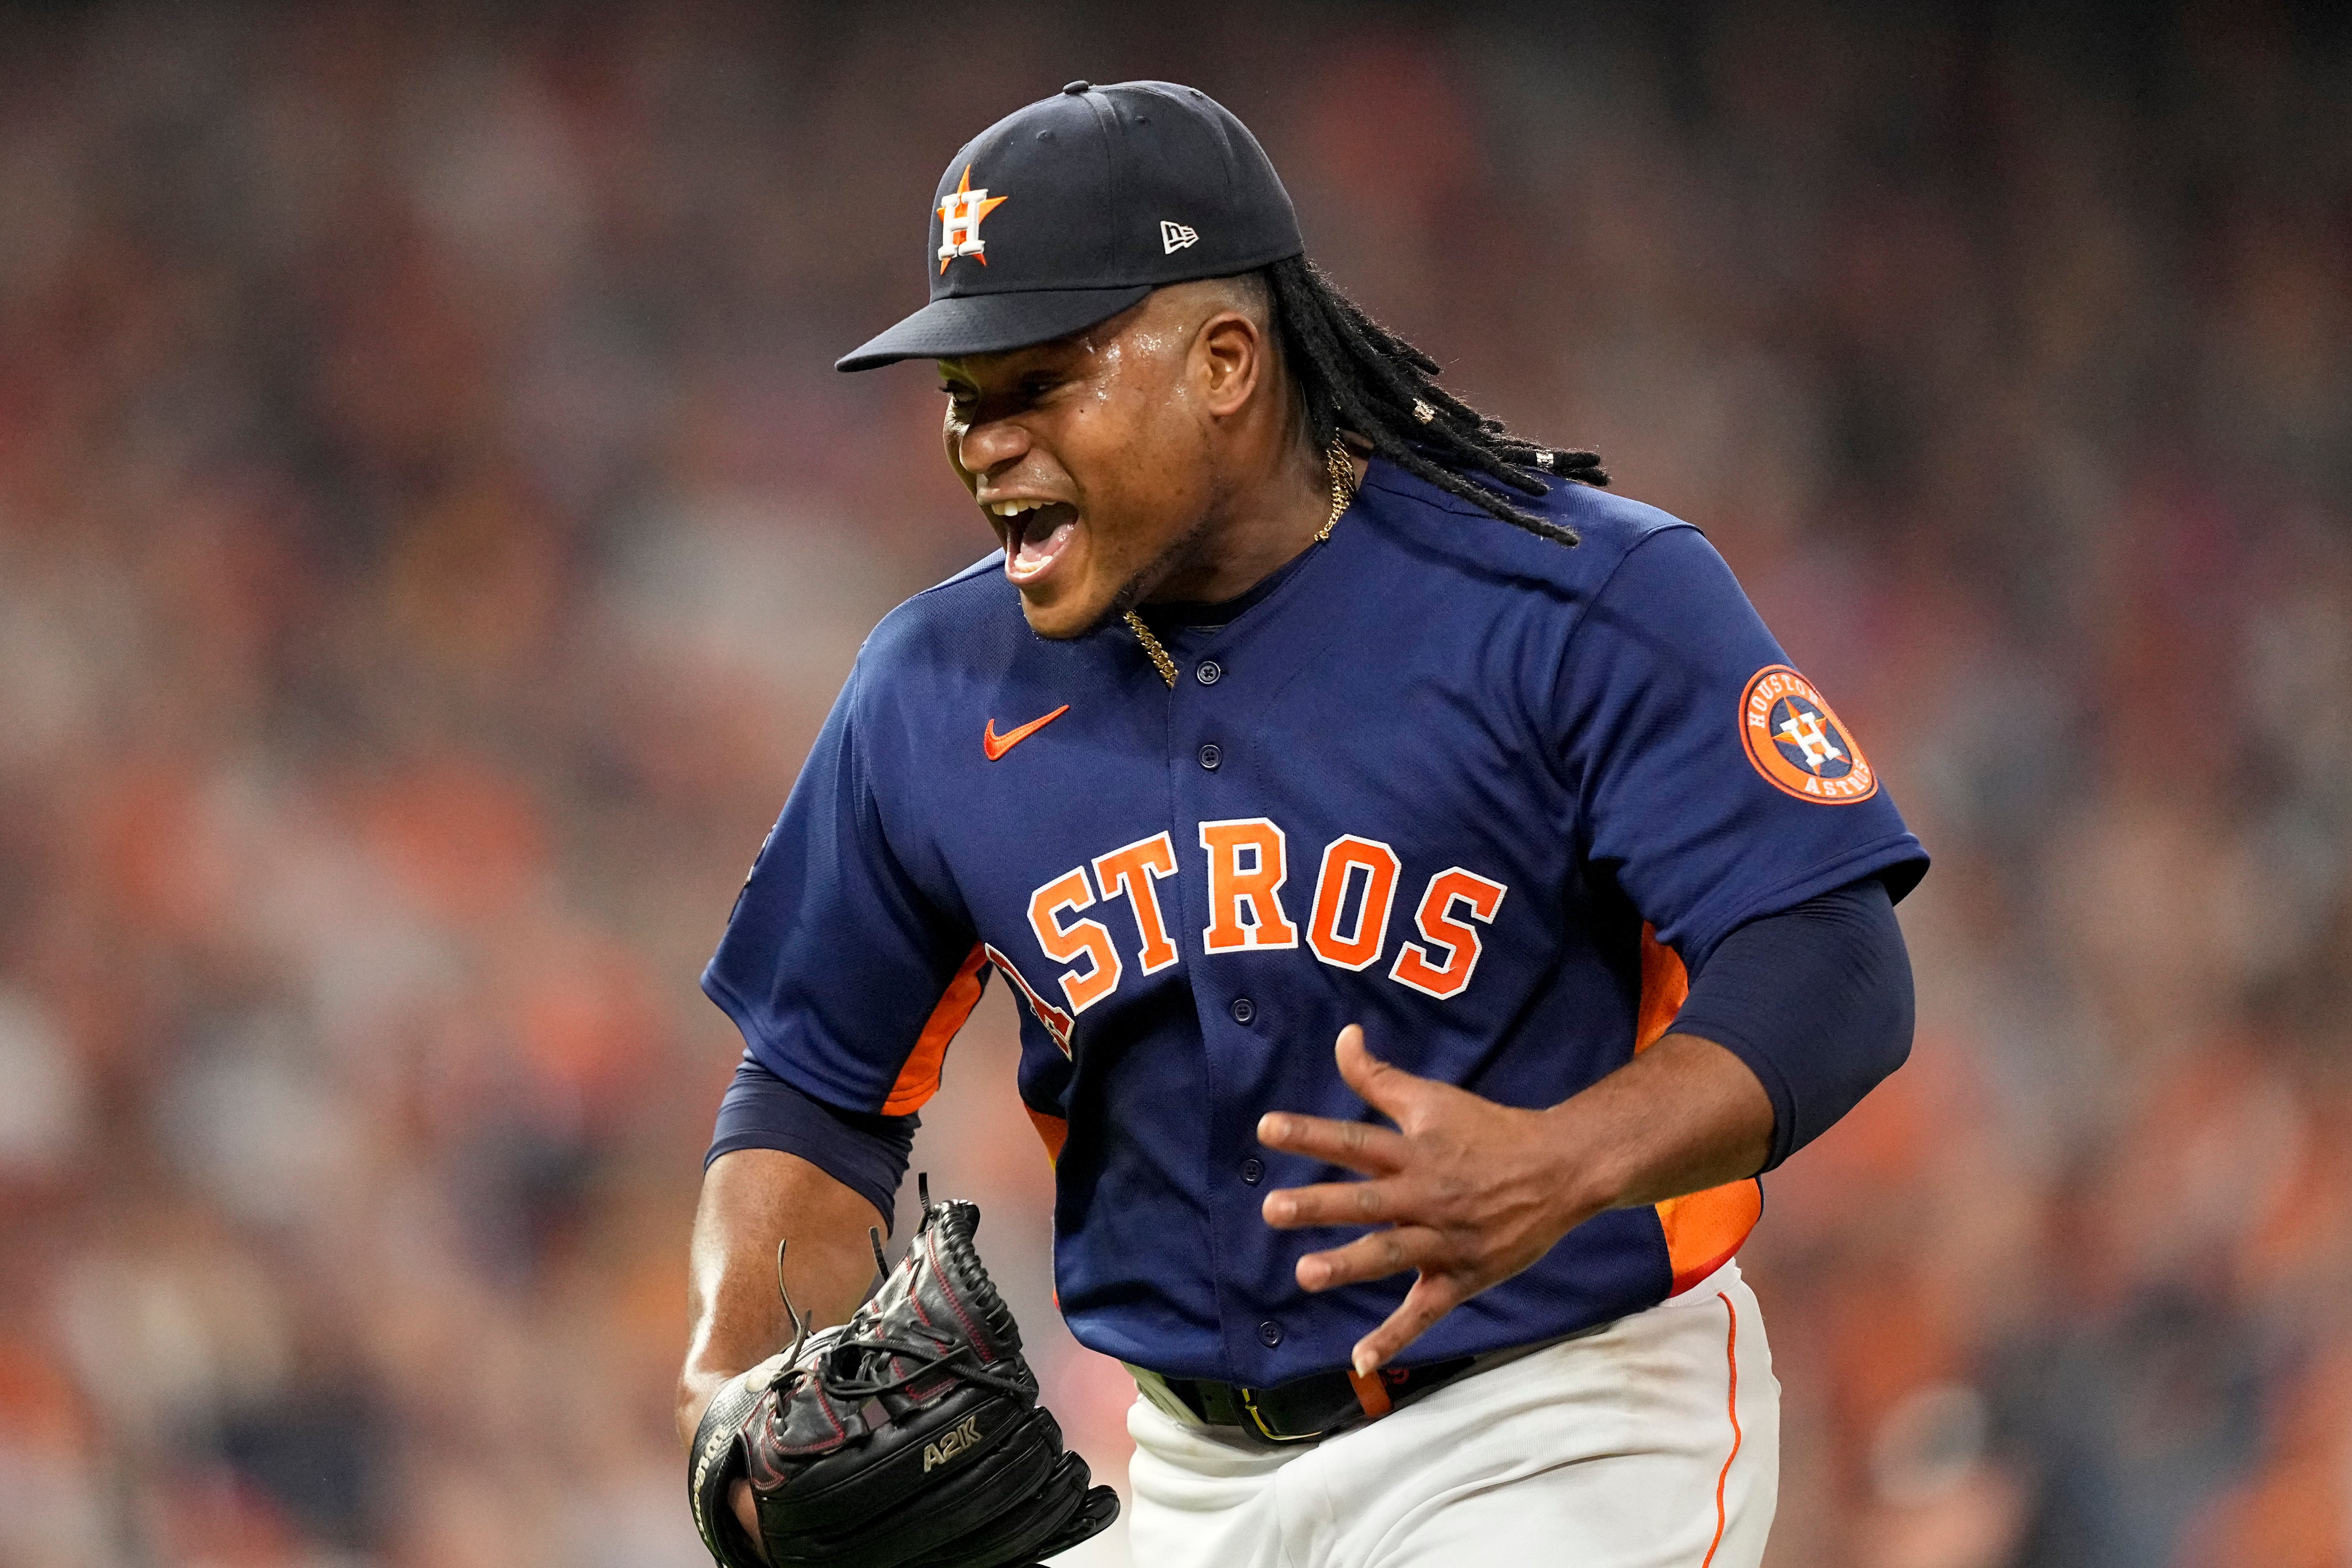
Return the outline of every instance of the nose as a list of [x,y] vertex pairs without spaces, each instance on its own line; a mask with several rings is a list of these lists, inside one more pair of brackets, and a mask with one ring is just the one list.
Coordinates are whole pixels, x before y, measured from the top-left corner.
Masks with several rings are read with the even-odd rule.
[[1029,434],[1015,422],[1001,419],[977,423],[965,427],[954,440],[957,460],[965,470],[975,475],[986,475],[1016,461],[1031,448]]

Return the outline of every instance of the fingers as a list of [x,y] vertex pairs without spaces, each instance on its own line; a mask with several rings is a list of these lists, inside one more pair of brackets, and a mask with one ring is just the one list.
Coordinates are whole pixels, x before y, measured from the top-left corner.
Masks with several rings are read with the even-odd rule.
[[1264,1146],[1349,1168],[1370,1179],[1277,1190],[1261,1205],[1265,1220],[1275,1228],[1376,1227],[1342,1246],[1300,1258],[1295,1274],[1301,1288],[1318,1292],[1414,1271],[1418,1277],[1394,1312],[1354,1347],[1352,1364],[1364,1374],[1391,1361],[1451,1310],[1488,1285],[1522,1268],[1559,1236],[1556,1229],[1528,1242],[1528,1203],[1507,1178],[1515,1165],[1496,1173],[1490,1154],[1530,1136],[1531,1113],[1496,1105],[1453,1086],[1415,1076],[1372,1056],[1360,1026],[1349,1025],[1335,1039],[1335,1059],[1343,1081],[1396,1128],[1281,1112],[1263,1116],[1257,1132]]
[[1370,1174],[1384,1174],[1398,1169],[1403,1158],[1404,1140],[1397,1131],[1363,1123],[1274,1111],[1262,1117],[1257,1129],[1259,1142],[1267,1148],[1310,1156]]
[[[1262,1117],[1258,1129],[1259,1141],[1267,1147],[1308,1155],[1369,1173],[1384,1173],[1396,1168],[1402,1159],[1403,1141],[1397,1131],[1357,1122],[1277,1112]],[[1339,1033],[1334,1051],[1343,1080],[1370,1105],[1403,1126],[1406,1115],[1423,1106],[1430,1090],[1442,1087],[1379,1060],[1369,1052],[1362,1026],[1349,1024]]]
[[1443,1317],[1467,1298],[1468,1293],[1452,1276],[1423,1272],[1397,1309],[1379,1328],[1358,1342],[1352,1353],[1351,1363],[1358,1375],[1367,1375],[1393,1359]]
[[1396,1217],[1399,1196],[1391,1185],[1378,1181],[1328,1184],[1274,1191],[1262,1202],[1262,1215],[1269,1225],[1283,1229],[1333,1226],[1370,1226],[1388,1223]]
[[1371,1055],[1367,1046],[1365,1032],[1360,1025],[1351,1024],[1342,1028],[1335,1042],[1335,1058],[1343,1080],[1370,1105],[1390,1111],[1389,1099],[1402,1084],[1412,1082],[1413,1077]]
[[1425,1268],[1438,1259],[1444,1244],[1441,1234],[1423,1226],[1402,1226],[1374,1232],[1338,1248],[1307,1255],[1300,1259],[1294,1272],[1302,1287],[1313,1292],[1382,1278],[1410,1269]]
[[1335,1042],[1335,1057],[1341,1078],[1361,1099],[1409,1132],[1434,1113],[1446,1100],[1463,1093],[1452,1086],[1417,1076],[1381,1059],[1370,1051],[1362,1026],[1349,1024],[1340,1031]]

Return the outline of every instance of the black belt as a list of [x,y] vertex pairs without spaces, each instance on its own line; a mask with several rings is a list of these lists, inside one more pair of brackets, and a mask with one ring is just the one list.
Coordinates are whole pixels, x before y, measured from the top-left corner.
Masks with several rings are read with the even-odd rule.
[[1214,1380],[1170,1377],[1128,1363],[1142,1394],[1166,1414],[1186,1424],[1234,1429],[1247,1440],[1270,1447],[1312,1442],[1387,1414],[1393,1408],[1467,1374],[1487,1370],[1560,1342],[1601,1331],[1606,1323],[1572,1334],[1487,1353],[1456,1358],[1412,1368],[1385,1368],[1362,1378],[1347,1370],[1314,1374],[1270,1388],[1252,1388]]

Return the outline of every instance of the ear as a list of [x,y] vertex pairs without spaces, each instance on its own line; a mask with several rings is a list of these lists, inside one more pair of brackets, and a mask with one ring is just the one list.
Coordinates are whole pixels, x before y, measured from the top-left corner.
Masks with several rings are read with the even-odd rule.
[[1226,310],[1210,317],[1201,327],[1194,340],[1194,372],[1201,388],[1202,407],[1213,417],[1229,417],[1245,406],[1266,374],[1266,344],[1261,329],[1244,313]]

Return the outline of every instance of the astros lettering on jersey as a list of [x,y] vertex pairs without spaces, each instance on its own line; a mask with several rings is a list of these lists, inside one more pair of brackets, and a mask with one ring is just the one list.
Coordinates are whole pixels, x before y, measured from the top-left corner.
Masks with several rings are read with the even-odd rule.
[[[1393,1064],[1512,1106],[1550,1106],[1593,1083],[1666,1030],[1694,965],[1740,922],[1879,872],[1906,889],[1925,858],[1836,712],[1789,662],[1702,535],[1658,510],[1584,486],[1559,485],[1538,506],[1583,536],[1572,551],[1514,530],[1378,459],[1338,530],[1234,604],[1148,610],[1181,674],[1172,690],[1118,624],[1066,642],[1034,636],[996,555],[901,605],[870,637],[758,863],[704,982],[764,1065],[807,1093],[843,1108],[907,1113],[936,1091],[950,1044],[993,971],[1023,999],[1020,1094],[1056,1163],[1055,1265],[1060,1306],[1082,1343],[1158,1372],[1265,1387],[1337,1366],[1403,1295],[1403,1278],[1307,1295],[1295,1282],[1296,1260],[1346,1237],[1272,1229],[1258,1210],[1265,1190],[1347,1178],[1347,1173],[1256,1145],[1254,1124],[1268,1110],[1360,1120],[1371,1114],[1338,1077],[1328,1042],[1350,1022]],[[1410,1349],[1412,1364],[1528,1343],[1637,1312],[1710,1273],[1735,1251],[1761,1208],[1754,1181],[1582,1224],[1533,1267],[1450,1313]]]

